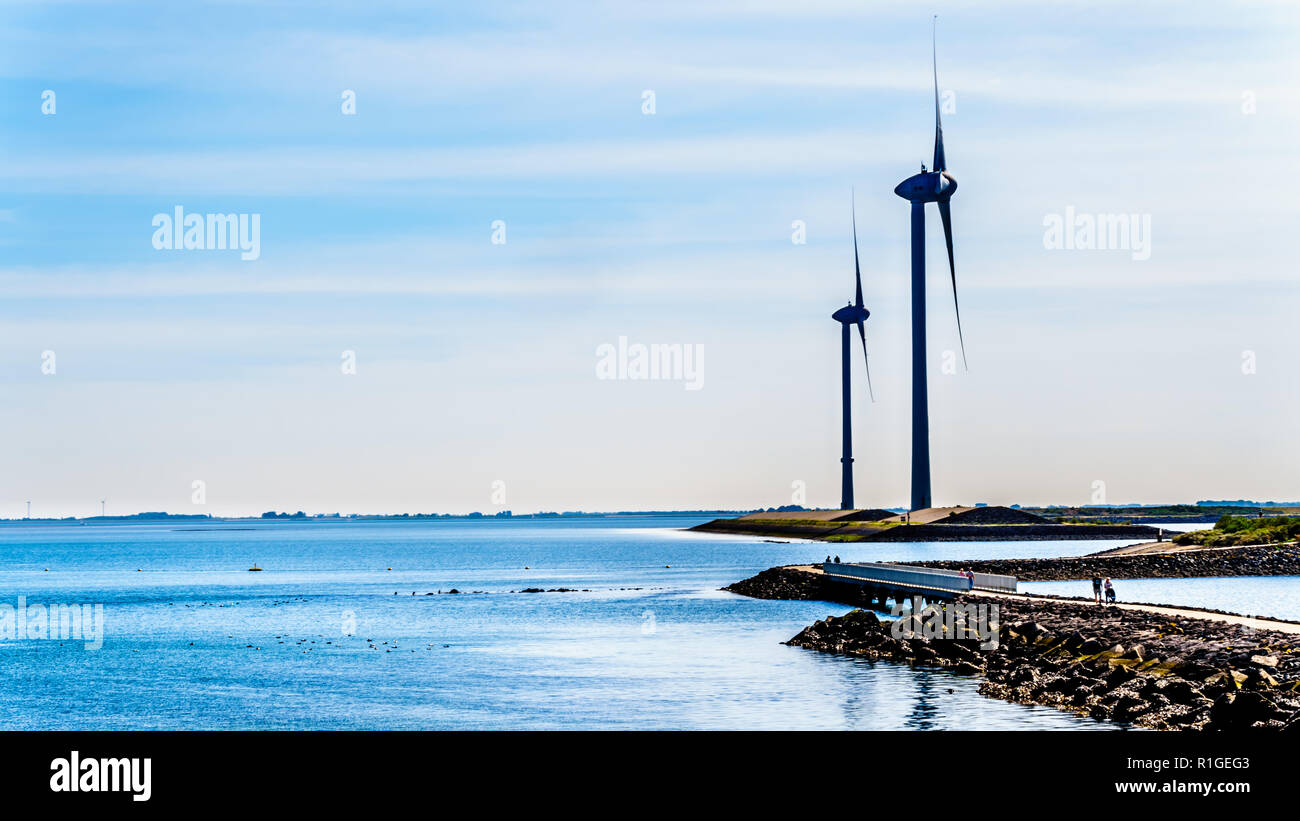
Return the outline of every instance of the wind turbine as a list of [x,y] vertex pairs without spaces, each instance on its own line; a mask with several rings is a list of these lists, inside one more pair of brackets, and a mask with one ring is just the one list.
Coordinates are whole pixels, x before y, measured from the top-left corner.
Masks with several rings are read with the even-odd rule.
[[937,81],[937,51],[932,28],[932,61],[934,84],[936,125],[933,170],[927,171],[923,163],[921,172],[905,180],[895,188],[895,194],[911,202],[911,303],[912,327],[912,443],[911,511],[932,507],[930,476],[926,350],[925,254],[925,203],[936,202],[943,227],[948,256],[959,338],[964,368],[966,361],[957,297],[951,226],[950,200],[957,189],[957,181],[947,170],[943,139]]
[[874,394],[871,388],[864,324],[870,313],[864,306],[856,234],[855,204],[852,217],[856,284],[856,301],[838,309],[831,317],[842,324],[842,410],[843,418],[842,441],[842,488],[841,509],[848,510],[853,509],[852,436],[850,358],[850,325],[857,325],[862,342],[869,391],[874,402]]

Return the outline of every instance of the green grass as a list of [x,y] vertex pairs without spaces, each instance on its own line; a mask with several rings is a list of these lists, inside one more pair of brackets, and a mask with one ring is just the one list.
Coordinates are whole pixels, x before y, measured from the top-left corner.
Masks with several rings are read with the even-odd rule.
[[790,526],[811,526],[829,529],[836,529],[845,527],[875,529],[897,526],[897,523],[857,522],[826,521],[820,520],[796,519],[747,519],[745,520],[731,520],[743,525]]
[[748,519],[744,520],[731,520],[743,525],[750,525],[757,524],[773,526],[789,526],[789,525],[822,527],[830,529],[841,527],[845,523],[828,521],[807,519]]
[[1206,547],[1218,547],[1272,544],[1293,541],[1300,537],[1300,517],[1277,516],[1273,517],[1252,517],[1236,515],[1228,515],[1221,518],[1212,529],[1188,532],[1174,537],[1174,543],[1182,545],[1198,545]]

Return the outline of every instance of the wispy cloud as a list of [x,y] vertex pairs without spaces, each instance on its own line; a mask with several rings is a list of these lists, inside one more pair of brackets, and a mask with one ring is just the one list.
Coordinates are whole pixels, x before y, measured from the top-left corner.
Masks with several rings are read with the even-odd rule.
[[[910,2],[760,2],[356,4],[326,3],[4,3],[0,42],[0,187],[0,378],[9,386],[0,421],[64,448],[79,472],[149,500],[189,486],[187,459],[208,460],[253,500],[328,476],[322,500],[372,492],[401,501],[434,454],[449,506],[481,507],[455,480],[489,468],[556,491],[536,506],[778,504],[795,475],[834,490],[836,333],[828,314],[850,295],[849,189],[856,188],[879,402],[859,417],[859,436],[877,459],[863,492],[883,504],[899,501],[908,345],[907,212],[891,188],[931,156],[930,13]],[[1300,213],[1287,185],[1300,117],[1296,8],[1286,3],[1150,3],[944,2],[939,23],[939,87],[956,95],[944,122],[960,191],[952,209],[972,374],[934,379],[936,450],[955,459],[936,468],[943,501],[1081,501],[1096,475],[1124,474],[1133,498],[1234,494],[1290,481],[1283,458],[1239,466],[1235,430],[1288,431],[1295,397],[1287,233]],[[595,344],[625,333],[649,340],[708,343],[709,387],[692,397],[634,394],[588,380]],[[151,216],[180,203],[191,210],[261,212],[263,255],[257,262],[151,249]],[[1044,217],[1067,209],[1151,216],[1153,256],[1044,249]],[[52,495],[72,465],[26,443],[11,453],[0,491],[20,498],[14,475]],[[941,237],[930,222],[932,344],[939,352],[955,344]],[[333,449],[354,471],[330,471],[318,443],[334,431],[383,431],[364,447]],[[666,495],[605,485],[612,452]],[[1213,478],[1188,467],[1172,483],[1153,466],[1186,464],[1187,441],[1206,442]],[[787,449],[750,453],[779,424],[791,429]],[[340,349],[363,351],[358,381],[339,375]],[[729,475],[714,456],[720,446],[753,461]],[[1259,353],[1259,378],[1243,382],[1241,351]],[[41,373],[39,354],[59,351],[59,375]],[[58,114],[40,114],[42,90],[58,91]],[[494,219],[509,223],[507,245],[489,243]],[[1041,453],[1061,454],[1069,470],[1045,471]],[[342,90],[357,91],[357,115],[340,112]],[[641,113],[643,91],[656,92],[656,114]],[[790,242],[795,220],[807,230],[807,246]]]

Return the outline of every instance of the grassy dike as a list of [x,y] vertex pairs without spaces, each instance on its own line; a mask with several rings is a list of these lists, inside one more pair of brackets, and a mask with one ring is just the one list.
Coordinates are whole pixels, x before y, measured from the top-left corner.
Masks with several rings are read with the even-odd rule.
[[1159,529],[1151,526],[1130,524],[909,524],[872,522],[847,522],[789,519],[744,518],[740,519],[717,519],[689,529],[699,532],[739,534],[775,538],[797,538],[830,542],[997,541],[1118,539],[1155,540],[1159,535]]

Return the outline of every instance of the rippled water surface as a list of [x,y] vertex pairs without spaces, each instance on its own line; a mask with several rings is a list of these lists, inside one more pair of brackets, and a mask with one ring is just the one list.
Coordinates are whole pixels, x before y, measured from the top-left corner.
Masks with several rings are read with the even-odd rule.
[[[829,603],[756,601],[718,591],[719,587],[774,565],[823,559],[828,545],[682,533],[700,518],[645,516],[542,520],[381,523],[348,522],[0,526],[0,603],[99,603],[105,606],[106,638],[98,652],[71,641],[0,641],[0,725],[9,728],[790,728],[902,729],[1103,728],[1097,723],[1045,708],[1022,707],[980,697],[976,681],[938,672],[824,655],[780,644],[810,622],[847,608]],[[833,546],[844,560],[1066,555],[1103,549],[1120,542],[1013,542]],[[576,588],[578,592],[516,593],[524,587]],[[1150,594],[1163,601],[1182,595],[1177,588]],[[1221,586],[1225,602],[1244,594]]]

